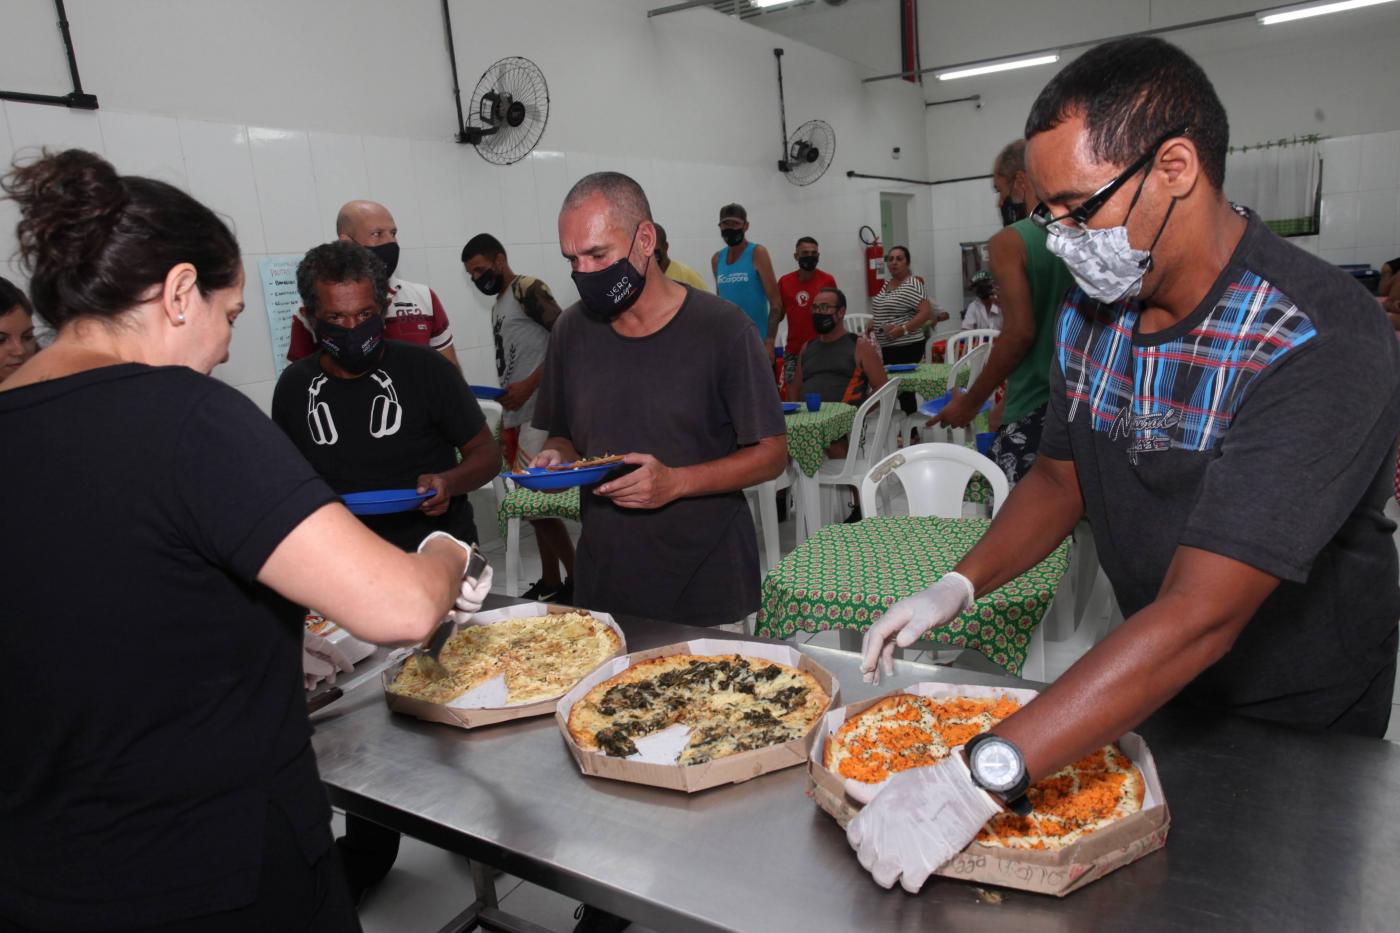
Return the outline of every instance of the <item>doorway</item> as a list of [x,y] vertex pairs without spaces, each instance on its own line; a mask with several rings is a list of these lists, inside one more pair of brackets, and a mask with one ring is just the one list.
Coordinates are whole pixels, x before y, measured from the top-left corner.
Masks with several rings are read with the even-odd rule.
[[881,227],[880,232],[881,242],[887,249],[896,245],[909,246],[909,219],[914,195],[888,192],[880,192]]

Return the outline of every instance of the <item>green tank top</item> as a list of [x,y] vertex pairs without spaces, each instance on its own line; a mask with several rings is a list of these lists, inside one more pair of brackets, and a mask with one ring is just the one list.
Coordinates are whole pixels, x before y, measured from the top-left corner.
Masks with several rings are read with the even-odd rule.
[[1034,344],[1007,380],[1004,422],[1016,421],[1047,403],[1049,398],[1049,372],[1054,349],[1057,317],[1065,294],[1074,284],[1073,277],[1062,261],[1050,253],[1046,247],[1047,233],[1027,218],[1012,225],[1023,241],[1026,252],[1026,266],[1036,330]]

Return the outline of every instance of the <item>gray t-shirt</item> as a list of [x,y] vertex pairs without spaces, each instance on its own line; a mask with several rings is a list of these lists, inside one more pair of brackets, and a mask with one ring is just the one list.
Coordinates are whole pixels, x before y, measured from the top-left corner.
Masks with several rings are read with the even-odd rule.
[[[554,326],[533,425],[570,441],[586,456],[635,452],[651,454],[670,467],[683,467],[720,459],[763,438],[785,434],[785,424],[773,374],[752,321],[732,303],[687,286],[688,296],[674,318],[656,333],[640,338],[621,337],[610,325],[589,319],[577,304],[567,309]],[[707,625],[736,622],[758,608],[760,574],[755,534],[742,491],[682,499],[655,510],[622,508],[584,488],[581,496],[583,529],[577,556],[575,602],[588,608],[689,624]]]
[[[530,376],[544,361],[549,343],[549,333],[560,312],[547,285],[543,281],[522,275],[517,277],[498,294],[492,309],[492,325],[498,375],[503,388]],[[532,397],[519,410],[503,412],[502,423],[507,429],[531,423],[536,399]]]
[[1250,213],[1247,230],[1229,263],[1199,307],[1183,321],[1159,333],[1139,334],[1136,302],[1102,305],[1072,289],[1060,314],[1040,456],[1074,461],[1101,561],[1126,616],[1155,600],[1178,546],[1207,550],[1258,568],[1282,581],[1241,633],[1230,652],[1184,689],[1183,700],[1263,718],[1326,728],[1347,714],[1375,680],[1396,663],[1396,630],[1400,609],[1394,524],[1384,517],[1400,423],[1400,360],[1396,337],[1374,300],[1344,272],[1282,241]]

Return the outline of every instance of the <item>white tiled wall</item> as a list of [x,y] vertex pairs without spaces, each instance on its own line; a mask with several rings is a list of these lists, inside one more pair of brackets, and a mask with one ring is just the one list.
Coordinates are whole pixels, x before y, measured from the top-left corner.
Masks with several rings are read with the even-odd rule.
[[1001,229],[995,194],[989,178],[933,186],[931,190],[931,225],[934,297],[938,304],[949,311],[955,321],[964,309],[960,243],[985,241]]
[[1400,131],[1328,139],[1320,144],[1323,161],[1320,234],[1316,239],[1316,254],[1334,263],[1369,263],[1375,268],[1400,255]]
[[[46,147],[79,146],[105,154],[122,173],[152,175],[186,189],[230,221],[244,250],[247,310],[236,328],[229,361],[214,372],[267,407],[276,376],[257,266],[262,255],[299,252],[334,237],[334,214],[345,201],[363,196],[384,202],[396,216],[402,247],[400,274],[435,288],[452,321],[458,354],[468,381],[495,384],[487,299],[472,288],[459,263],[461,245],[476,232],[493,232],[505,243],[514,269],[545,278],[565,305],[576,298],[557,244],[556,212],[571,183],[591,171],[610,168],[632,174],[649,194],[656,218],[667,227],[673,255],[708,275],[709,256],[721,245],[716,230],[718,207],[733,200],[745,204],[751,217],[751,239],[768,245],[779,275],[795,267],[791,254],[798,235],[813,235],[822,242],[823,265],[848,292],[855,308],[863,304],[863,249],[856,235],[862,223],[878,227],[880,189],[915,194],[910,227],[916,270],[928,275],[934,238],[927,193],[896,184],[850,181],[835,174],[805,188],[790,185],[769,166],[728,165],[543,150],[512,166],[491,166],[470,147],[442,141],[325,133],[229,124],[127,112],[77,113],[58,108],[6,103],[0,110],[0,159]],[[13,253],[14,208],[0,201],[0,263]],[[4,274],[20,279],[12,266]]]

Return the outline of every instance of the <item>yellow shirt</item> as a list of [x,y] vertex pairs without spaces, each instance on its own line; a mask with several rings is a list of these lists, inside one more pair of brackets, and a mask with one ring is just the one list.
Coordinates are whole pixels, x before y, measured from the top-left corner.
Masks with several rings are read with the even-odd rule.
[[689,285],[700,290],[713,292],[713,288],[691,267],[676,259],[672,258],[666,270],[666,275],[673,280]]

